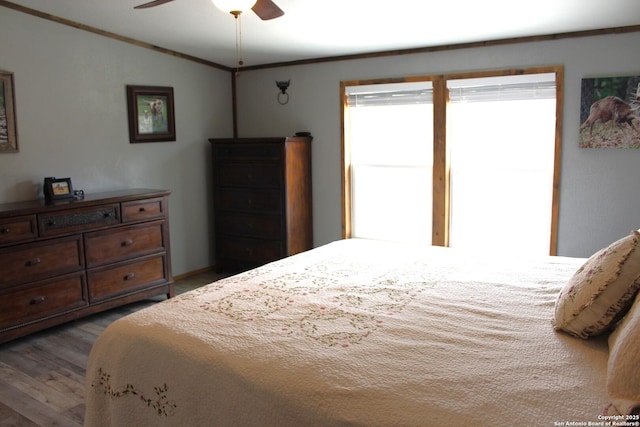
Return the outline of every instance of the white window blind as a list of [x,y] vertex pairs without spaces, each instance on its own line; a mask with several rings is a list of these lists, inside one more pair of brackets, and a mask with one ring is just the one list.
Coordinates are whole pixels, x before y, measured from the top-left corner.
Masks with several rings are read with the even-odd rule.
[[538,99],[556,99],[555,73],[545,73],[543,74],[535,74],[481,78],[449,80],[447,84],[449,91],[450,103],[473,102],[487,102],[527,100]]
[[348,96],[348,105],[351,107],[369,107],[367,106],[426,104],[432,104],[433,100],[432,87],[431,82],[411,82],[409,83],[399,83],[372,85],[351,86],[346,88]]

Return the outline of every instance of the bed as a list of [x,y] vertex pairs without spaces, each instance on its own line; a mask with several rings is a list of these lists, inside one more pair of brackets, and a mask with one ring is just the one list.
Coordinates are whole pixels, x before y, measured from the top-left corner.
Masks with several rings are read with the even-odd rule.
[[[610,332],[581,339],[557,326],[559,295],[587,259],[563,257],[522,258],[465,252],[443,247],[427,247],[361,239],[345,239],[215,282],[114,321],[95,342],[87,367],[85,426],[353,426],[584,425],[615,420],[633,421],[634,402],[612,398],[607,388]],[[622,312],[628,310],[637,292],[631,292]]]

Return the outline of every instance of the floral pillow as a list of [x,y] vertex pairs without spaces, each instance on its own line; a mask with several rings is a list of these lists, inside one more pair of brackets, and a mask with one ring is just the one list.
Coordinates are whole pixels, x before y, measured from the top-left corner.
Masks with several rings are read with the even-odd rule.
[[627,313],[623,320],[616,328],[609,338],[609,357],[607,375],[607,390],[612,397],[629,400],[637,403],[640,402],[640,293],[636,298],[631,310]]
[[615,242],[591,256],[575,273],[559,294],[555,307],[555,317],[553,323],[555,329],[564,331],[579,338],[588,338],[605,332],[628,311],[640,286],[640,249],[636,250],[640,240],[640,233],[633,231],[630,235]]

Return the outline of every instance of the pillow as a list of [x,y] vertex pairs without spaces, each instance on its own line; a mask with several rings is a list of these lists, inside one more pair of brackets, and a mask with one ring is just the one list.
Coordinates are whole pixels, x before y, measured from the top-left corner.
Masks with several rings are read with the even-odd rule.
[[[602,415],[640,415],[640,402],[637,402],[619,399],[616,399],[604,406]],[[619,419],[638,419],[636,418],[629,418],[626,417],[622,418],[616,418]],[[616,419],[615,417],[610,419]]]
[[555,317],[553,323],[555,329],[564,331],[574,336],[585,339],[605,332],[628,311],[635,295],[640,287],[640,250],[636,250],[640,239],[640,233],[633,231],[630,235],[615,242],[591,256],[574,274],[570,280],[563,288],[558,296],[555,307]]
[[638,295],[631,309],[620,324],[616,328],[609,338],[609,355],[607,375],[607,390],[612,397],[629,400],[635,402],[640,402],[640,295]]

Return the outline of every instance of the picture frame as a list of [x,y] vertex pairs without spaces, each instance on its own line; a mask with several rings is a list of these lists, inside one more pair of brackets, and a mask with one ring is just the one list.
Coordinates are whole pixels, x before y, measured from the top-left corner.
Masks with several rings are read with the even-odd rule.
[[623,148],[640,149],[640,75],[632,75],[630,76],[622,76],[587,78],[583,78],[581,82],[581,93],[579,143],[579,148]]
[[176,139],[174,105],[173,87],[151,86],[143,86],[127,85],[127,99],[130,143],[173,141],[177,140]]
[[68,199],[75,198],[71,180],[70,178],[62,178],[48,177],[44,179],[43,190],[44,195],[46,200],[49,201],[64,199]]
[[0,153],[5,153],[18,152],[17,125],[15,110],[15,98],[13,72],[0,71]]

